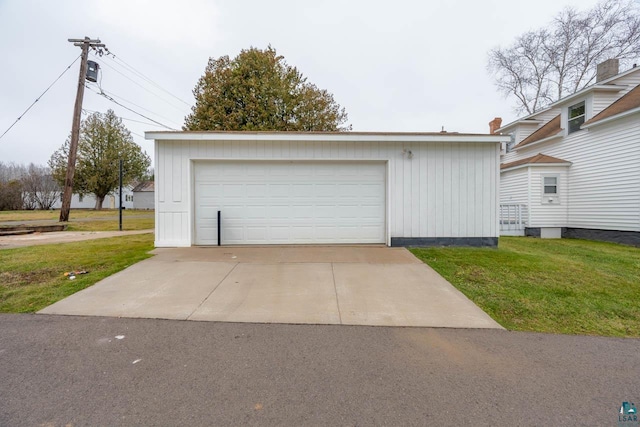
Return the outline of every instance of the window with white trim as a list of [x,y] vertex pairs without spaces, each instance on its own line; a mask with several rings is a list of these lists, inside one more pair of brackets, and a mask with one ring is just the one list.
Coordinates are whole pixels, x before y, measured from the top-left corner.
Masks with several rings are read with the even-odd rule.
[[559,189],[560,180],[559,175],[555,174],[546,174],[541,176],[541,200],[542,204],[560,204]]
[[556,196],[558,193],[558,177],[556,176],[547,176],[543,177],[544,182],[544,186],[543,193],[546,196]]
[[581,125],[585,122],[585,102],[583,101],[568,107],[568,133],[570,134],[579,130]]

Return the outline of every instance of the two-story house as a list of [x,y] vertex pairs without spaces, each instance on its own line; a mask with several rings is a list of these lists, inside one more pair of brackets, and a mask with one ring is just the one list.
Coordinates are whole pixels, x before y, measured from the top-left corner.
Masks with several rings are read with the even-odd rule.
[[511,136],[511,142],[507,143],[501,153],[500,192],[501,227],[503,234],[521,234],[546,238],[573,237],[612,241],[640,245],[640,66],[618,73],[618,60],[610,60],[598,65],[597,83],[561,99],[546,108],[501,127],[499,117],[490,122],[491,132]]

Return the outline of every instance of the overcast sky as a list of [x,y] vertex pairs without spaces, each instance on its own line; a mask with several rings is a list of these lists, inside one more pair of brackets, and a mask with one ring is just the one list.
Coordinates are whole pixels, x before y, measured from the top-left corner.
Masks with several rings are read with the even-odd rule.
[[[274,46],[290,65],[296,66],[312,83],[334,94],[335,100],[346,108],[354,131],[428,131],[488,132],[488,121],[500,115],[507,123],[515,118],[513,101],[498,94],[486,69],[487,50],[498,45],[506,45],[524,31],[546,25],[563,6],[592,7],[596,0],[539,0],[534,3],[514,0],[419,1],[262,1],[152,0],[68,1],[0,0],[0,135],[79,54],[80,49],[67,42],[67,38],[99,37],[118,58],[139,71],[177,98],[145,82],[111,58],[95,58],[102,66],[102,88],[128,107],[178,130],[189,111],[193,101],[192,89],[203,72],[209,57],[236,56],[242,48]],[[42,99],[0,140],[0,161],[44,164],[55,150],[62,145],[70,132],[79,66],[78,61]],[[146,123],[144,119],[86,89],[83,109],[103,112],[112,107],[132,132],[135,141],[152,156],[153,144],[142,137],[145,131],[163,129]]]

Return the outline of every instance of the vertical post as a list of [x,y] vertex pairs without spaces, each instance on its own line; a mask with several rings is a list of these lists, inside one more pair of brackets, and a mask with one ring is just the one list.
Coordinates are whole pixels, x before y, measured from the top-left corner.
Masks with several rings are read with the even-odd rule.
[[119,231],[122,231],[122,206],[123,180],[123,161],[121,158],[119,161]]
[[89,48],[104,47],[100,40],[93,40],[86,36],[84,39],[68,39],[69,42],[73,42],[74,46],[81,47],[81,59],[77,90],[72,127],[67,168],[59,220],[61,222],[67,222],[69,219],[69,214],[73,189],[73,181],[74,177],[80,128],[81,116],[87,66]]
[[522,230],[524,229],[522,221],[522,211],[523,206],[524,205],[520,204],[518,206],[518,230]]
[[73,182],[77,153],[81,115],[84,91],[84,82],[86,73],[89,47],[88,38],[84,38],[88,41],[82,44],[82,51],[76,99],[74,107],[74,114],[72,123],[72,127],[66,175],[62,203],[59,222],[68,222],[73,188]]
[[217,212],[217,232],[218,242],[218,246],[221,246],[221,212],[219,209]]

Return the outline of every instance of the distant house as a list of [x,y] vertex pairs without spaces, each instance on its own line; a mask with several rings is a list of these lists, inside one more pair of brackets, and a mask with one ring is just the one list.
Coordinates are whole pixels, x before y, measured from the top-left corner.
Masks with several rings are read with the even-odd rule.
[[155,209],[155,200],[154,181],[144,181],[134,187],[132,191],[133,197],[133,209]]
[[[92,194],[88,194],[81,196],[73,193],[71,201],[71,209],[94,209],[96,204],[96,197]],[[119,193],[117,188],[113,193],[106,196],[103,203],[103,209],[118,209],[119,205]],[[132,187],[123,187],[123,192],[122,205],[124,209],[130,209],[134,208]],[[54,209],[60,209],[61,207],[62,192],[60,198],[53,206]]]
[[498,118],[490,123],[491,133],[511,136],[511,142],[507,143],[501,153],[500,192],[501,234],[521,234],[543,237],[573,237],[613,241],[640,245],[640,70],[638,66],[619,74],[617,60],[610,60],[598,66],[598,75],[596,83],[578,92],[561,99],[543,110],[522,118],[502,127]]

